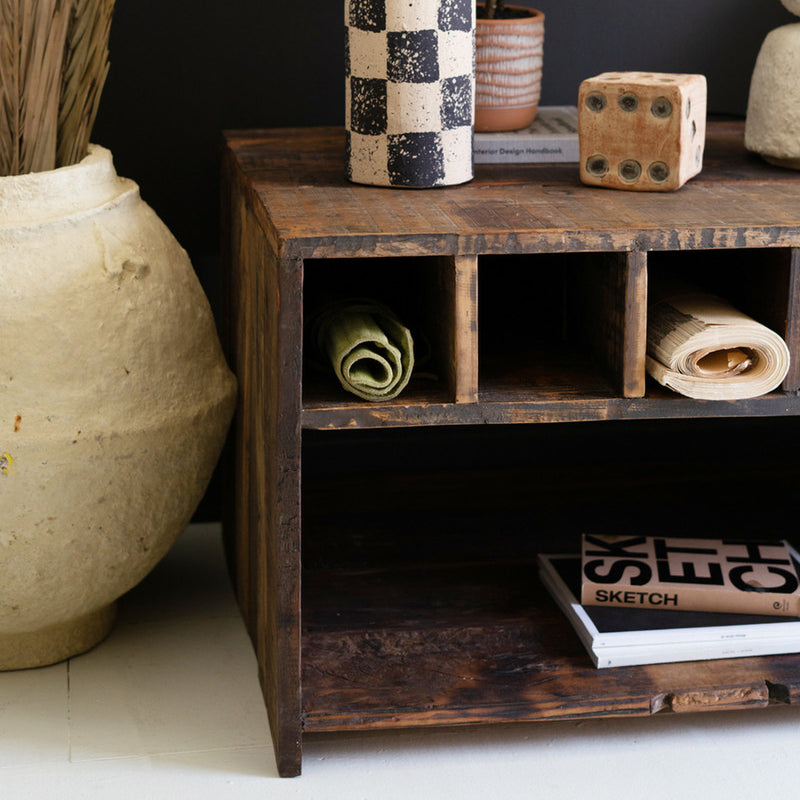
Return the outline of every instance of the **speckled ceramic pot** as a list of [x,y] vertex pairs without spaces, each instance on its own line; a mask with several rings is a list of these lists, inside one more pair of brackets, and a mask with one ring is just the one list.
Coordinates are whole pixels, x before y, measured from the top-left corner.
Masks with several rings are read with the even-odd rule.
[[137,185],[116,175],[109,151],[94,146],[81,164],[47,172],[0,178],[0,549],[0,670],[49,664],[88,649],[105,636],[112,624],[116,599],[148,574],[187,524],[208,483],[232,415],[236,383],[224,360],[209,307],[185,251],[140,197]]
[[373,185],[424,188],[459,184],[472,179],[472,129],[474,113],[474,46],[475,0],[345,0],[346,51],[345,116],[346,139],[346,173],[351,181]]

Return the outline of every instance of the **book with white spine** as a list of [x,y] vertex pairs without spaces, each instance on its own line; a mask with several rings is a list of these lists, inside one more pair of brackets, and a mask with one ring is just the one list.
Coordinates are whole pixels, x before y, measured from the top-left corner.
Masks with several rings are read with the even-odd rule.
[[[596,668],[603,668],[702,660],[783,654],[800,652],[800,619],[794,617],[614,607],[581,605],[578,599],[581,582],[581,555],[576,553],[566,554],[540,554],[538,558],[540,579],[572,626]],[[800,560],[800,556],[792,549],[792,556],[796,565]]]
[[579,159],[577,116],[577,106],[540,106],[535,119],[529,127],[515,131],[497,132],[477,132],[473,134],[473,161],[477,164],[520,163],[577,163]]

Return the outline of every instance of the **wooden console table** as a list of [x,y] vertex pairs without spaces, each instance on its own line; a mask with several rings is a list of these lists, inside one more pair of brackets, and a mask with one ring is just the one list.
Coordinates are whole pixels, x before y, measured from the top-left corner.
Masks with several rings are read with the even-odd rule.
[[[394,190],[349,184],[344,177],[342,129],[243,131],[226,133],[223,171],[226,261],[228,355],[240,382],[239,406],[228,456],[231,502],[225,529],[238,600],[254,643],[281,775],[300,773],[303,732],[625,715],[796,702],[800,688],[800,656],[760,657],[597,671],[536,577],[535,552],[573,550],[587,518],[619,532],[688,531],[709,522],[679,513],[687,496],[734,480],[750,464],[749,481],[769,466],[751,440],[800,413],[800,281],[800,175],[769,166],[744,152],[741,123],[711,124],[703,173],[675,194],[627,193],[583,187],[574,165],[480,165],[471,184],[439,190]],[[736,403],[695,401],[663,390],[646,378],[644,365],[648,275],[658,270],[687,273],[786,337],[794,363],[781,391]],[[381,298],[418,327],[431,347],[430,361],[397,400],[376,404],[360,401],[306,364],[302,322],[319,300],[334,291]],[[724,443],[733,424],[748,457],[733,468],[723,458],[660,466],[670,438],[701,421],[712,424]],[[726,534],[738,524],[751,536],[754,518],[743,501],[740,510],[722,514]],[[674,496],[673,515],[640,497],[656,483]],[[586,438],[604,430],[600,454],[584,469]],[[798,479],[781,465],[769,474],[780,491]],[[652,437],[631,447],[629,431]]]

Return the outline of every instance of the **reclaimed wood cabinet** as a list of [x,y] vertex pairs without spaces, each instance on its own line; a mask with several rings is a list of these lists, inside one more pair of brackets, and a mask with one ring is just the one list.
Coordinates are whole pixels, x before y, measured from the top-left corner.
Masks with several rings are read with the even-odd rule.
[[[300,772],[303,733],[753,707],[796,702],[800,688],[800,655],[597,670],[536,578],[535,552],[576,550],[580,530],[776,534],[798,478],[788,444],[800,411],[800,282],[800,175],[769,166],[744,151],[741,123],[711,124],[703,173],[675,194],[620,193],[580,185],[575,165],[484,165],[469,185],[424,191],[357,186],[344,180],[344,133],[336,128],[227,132],[223,163],[226,309],[225,340],[240,386],[239,406],[226,459],[230,498],[225,528],[230,565],[241,608],[255,648],[281,776]],[[787,338],[793,362],[783,387],[761,398],[732,402],[690,400],[656,386],[644,372],[648,277],[656,271],[679,272],[719,293]],[[408,388],[394,401],[362,402],[310,367],[303,320],[331,293],[365,295],[385,300],[425,344],[426,357]]]

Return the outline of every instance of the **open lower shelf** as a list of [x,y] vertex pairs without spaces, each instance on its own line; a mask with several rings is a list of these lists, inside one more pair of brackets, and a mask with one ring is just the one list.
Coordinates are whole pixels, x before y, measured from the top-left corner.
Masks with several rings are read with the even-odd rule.
[[[773,421],[750,420],[746,439],[739,420],[695,421],[689,430],[670,430],[669,422],[639,423],[629,440],[610,453],[605,446],[614,440],[613,422],[605,426],[511,426],[453,431],[306,432],[301,640],[303,726],[306,732],[646,714],[669,711],[760,707],[800,700],[800,655],[728,659],[596,670],[577,635],[538,580],[536,554],[576,551],[581,531],[664,534],[792,537],[794,530],[777,499],[793,496],[792,454],[773,449],[794,422],[785,418],[783,435],[766,427]],[[702,456],[682,464],[679,454],[693,445]],[[777,460],[766,465],[757,455],[768,447]],[[415,459],[425,467],[409,471],[403,468]]]
[[647,715],[666,710],[741,709],[800,700],[800,655],[728,659],[598,670],[593,667],[581,643],[537,579],[535,561],[518,561],[401,569],[307,571],[304,576],[304,616],[302,646],[303,724],[308,731],[554,719],[571,719],[594,716]]

